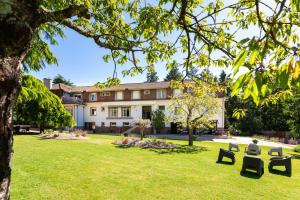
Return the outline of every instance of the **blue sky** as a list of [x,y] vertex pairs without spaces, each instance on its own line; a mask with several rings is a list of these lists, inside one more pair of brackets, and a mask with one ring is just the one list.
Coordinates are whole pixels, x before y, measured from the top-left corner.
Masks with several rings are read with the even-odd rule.
[[[58,38],[59,44],[58,46],[50,46],[51,50],[58,59],[59,63],[59,66],[54,65],[48,66],[38,72],[30,72],[35,76],[40,79],[47,77],[52,78],[56,75],[60,74],[69,79],[76,85],[92,85],[99,81],[102,82],[112,75],[114,67],[112,62],[106,63],[102,60],[103,55],[107,53],[107,50],[98,47],[92,40],[80,35],[74,31],[67,28],[65,32],[66,37],[64,39]],[[118,76],[121,80],[122,83],[137,82],[144,82],[146,79],[146,74],[138,75],[134,77],[127,77],[123,78],[121,75],[121,71],[126,68],[132,67],[129,63],[123,66],[118,66]],[[246,37],[251,37],[258,34],[258,30],[257,27],[250,27],[235,36],[239,39]],[[157,64],[155,67],[161,81],[167,74],[166,67],[162,64]],[[211,67],[210,70],[217,76],[221,73],[221,68]],[[265,0],[265,3],[272,5],[274,4],[273,0]],[[226,0],[225,3],[231,3],[235,0]],[[231,69],[224,69],[227,73],[231,73]],[[178,59],[182,59],[184,55],[178,55]],[[238,74],[245,72],[247,70],[241,70]],[[226,15],[221,15],[221,17],[226,17]]]
[[[108,77],[112,75],[113,71],[113,62],[105,63],[102,58],[104,54],[109,51],[99,47],[90,39],[84,37],[72,30],[66,29],[65,33],[66,37],[64,39],[58,38],[59,46],[50,46],[51,50],[58,59],[59,65],[50,65],[43,69],[37,72],[29,72],[41,80],[46,77],[52,78],[58,74],[62,75],[66,78],[71,80],[75,85],[92,85],[100,81],[105,81]],[[122,69],[130,67],[130,63],[123,66],[118,66],[119,71],[118,76],[121,80],[122,83],[137,82],[144,82],[146,79],[146,74],[138,75],[134,77],[128,77],[122,78],[121,73]],[[163,64],[159,64],[155,66],[160,80],[163,80],[167,73],[165,66]],[[211,68],[212,72],[217,75],[220,73],[221,69]]]

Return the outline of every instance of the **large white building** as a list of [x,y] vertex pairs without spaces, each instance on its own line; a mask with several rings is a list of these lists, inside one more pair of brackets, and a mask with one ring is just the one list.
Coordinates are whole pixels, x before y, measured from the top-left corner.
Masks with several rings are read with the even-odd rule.
[[[71,113],[77,123],[78,128],[92,129],[95,128],[97,132],[122,132],[132,127],[138,118],[151,119],[151,112],[158,109],[164,111],[165,115],[169,115],[168,108],[171,102],[170,97],[182,94],[183,91],[176,89],[171,89],[169,82],[139,83],[135,83],[121,84],[120,86],[101,89],[94,86],[69,86],[62,84],[55,84],[51,85],[51,81],[48,79],[44,79],[44,83],[51,89],[51,91],[60,97],[67,110]],[[212,119],[216,122],[216,129],[224,129],[224,104],[225,98],[221,96],[219,97],[221,108],[221,112]],[[177,133],[177,125],[171,122],[165,123],[164,133]]]

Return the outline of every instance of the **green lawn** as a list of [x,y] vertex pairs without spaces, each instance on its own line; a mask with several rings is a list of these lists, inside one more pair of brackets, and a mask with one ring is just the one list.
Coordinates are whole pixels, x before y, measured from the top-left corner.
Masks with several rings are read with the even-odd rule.
[[[203,147],[201,151],[190,153],[184,151],[175,153],[161,152],[156,152],[145,149],[133,148],[118,148],[110,143],[118,137],[92,135],[89,140],[81,141],[41,140],[33,136],[15,136],[14,145],[15,155],[14,153],[12,184],[12,199],[48,199],[58,200],[63,199],[101,199],[176,199],[274,199],[298,199],[300,195],[300,159],[292,159],[293,171],[292,177],[268,173],[267,167],[269,156],[266,154],[268,147],[262,147],[263,156],[265,163],[265,173],[260,179],[240,175],[243,152],[237,153],[237,161],[235,165],[216,164],[219,147],[227,148],[227,144],[207,142],[195,142],[195,145]],[[186,141],[172,141],[176,143],[186,144]],[[284,153],[293,153],[292,151],[284,149]]]

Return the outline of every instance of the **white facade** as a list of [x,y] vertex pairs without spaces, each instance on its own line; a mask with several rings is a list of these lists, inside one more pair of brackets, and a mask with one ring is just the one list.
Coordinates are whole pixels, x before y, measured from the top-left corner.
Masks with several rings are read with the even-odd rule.
[[[115,126],[122,127],[124,122],[130,124],[131,127],[137,119],[142,118],[142,110],[143,106],[151,106],[151,111],[154,111],[160,108],[165,111],[164,112],[167,117],[170,113],[168,112],[171,100],[145,100],[141,101],[126,101],[104,102],[87,102],[84,107],[84,122],[95,122],[96,126],[111,126],[111,122]],[[213,117],[212,120],[217,120],[217,128],[224,128],[224,112],[225,108],[224,107],[225,103],[224,102],[224,98],[220,98],[221,104],[221,112]],[[121,114],[122,107],[130,107],[130,117],[122,117],[122,112]],[[117,109],[117,117],[113,116],[112,118],[109,114],[109,108],[116,107]],[[96,115],[91,115],[91,109],[96,109]],[[170,127],[170,121],[165,124],[166,127]]]

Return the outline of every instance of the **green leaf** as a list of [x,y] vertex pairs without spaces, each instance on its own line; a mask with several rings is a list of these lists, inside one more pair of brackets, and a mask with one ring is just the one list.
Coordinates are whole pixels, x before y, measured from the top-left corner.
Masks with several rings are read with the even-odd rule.
[[233,63],[235,67],[234,68],[234,73],[235,75],[238,71],[240,66],[242,66],[244,64],[246,56],[247,56],[248,52],[246,49],[242,49],[244,50],[240,51],[240,53],[239,53],[234,61],[234,63]]
[[249,63],[249,64],[253,65],[255,63],[257,55],[259,54],[259,51],[256,49],[254,49],[251,54],[248,61]]

